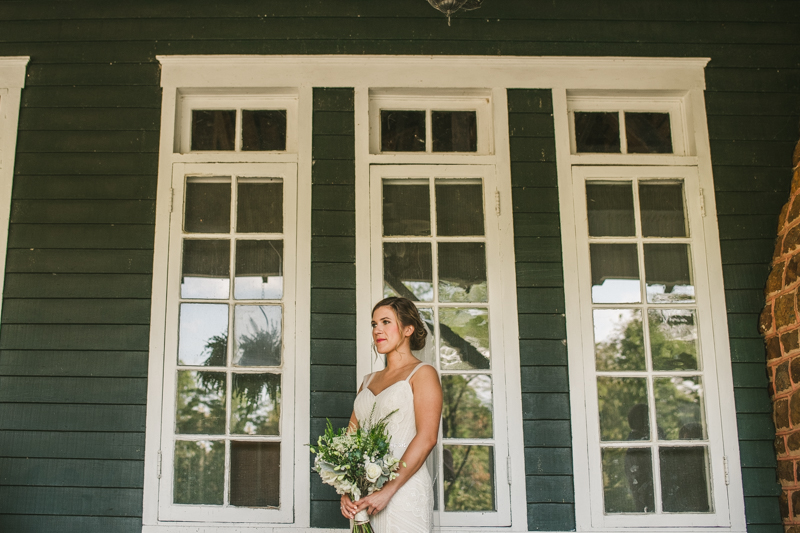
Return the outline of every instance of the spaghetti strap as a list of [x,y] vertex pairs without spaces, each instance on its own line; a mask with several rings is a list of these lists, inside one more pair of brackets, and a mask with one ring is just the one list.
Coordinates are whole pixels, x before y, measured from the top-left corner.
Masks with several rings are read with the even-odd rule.
[[368,388],[369,384],[374,376],[375,373],[368,373],[364,378],[362,384],[362,390]]
[[432,366],[427,363],[421,362],[415,367],[405,380],[406,381],[410,381],[411,377],[417,372],[417,370],[423,366]]

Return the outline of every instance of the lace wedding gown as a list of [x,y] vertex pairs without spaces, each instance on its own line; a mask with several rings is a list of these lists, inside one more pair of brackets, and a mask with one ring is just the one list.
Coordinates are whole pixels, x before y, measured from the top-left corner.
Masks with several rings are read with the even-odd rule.
[[[374,406],[373,420],[379,420],[396,409],[398,410],[388,418],[387,432],[391,437],[390,450],[395,457],[401,458],[409,444],[416,434],[413,394],[409,381],[416,371],[427,363],[420,363],[405,380],[397,382],[380,392],[376,397],[368,387],[374,374],[370,374],[365,377],[361,391],[355,399],[354,410],[358,420],[368,420]],[[394,495],[384,510],[371,517],[370,521],[375,533],[429,533],[432,529],[433,492],[431,477],[424,463],[420,468]]]

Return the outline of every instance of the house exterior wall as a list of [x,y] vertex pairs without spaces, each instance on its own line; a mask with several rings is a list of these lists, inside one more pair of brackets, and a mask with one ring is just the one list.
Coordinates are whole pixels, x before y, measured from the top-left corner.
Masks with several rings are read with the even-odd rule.
[[[104,2],[13,1],[0,3],[0,56],[31,55],[20,115],[0,336],[0,528],[4,531],[141,531],[148,340],[161,96],[157,54],[431,54],[709,57],[706,97],[724,271],[748,531],[780,531],[771,409],[767,391],[764,348],[757,329],[779,212],[789,190],[791,155],[800,115],[800,47],[796,38],[800,14],[793,0],[688,2],[551,3],[487,0],[480,10],[455,16],[451,26],[422,0],[368,2],[284,1],[223,4],[143,2],[119,6]],[[575,527],[561,254],[550,90],[509,90],[509,109],[529,528],[567,531]],[[339,422],[349,414],[355,386],[355,242],[352,89],[317,88],[314,92],[312,223],[311,435],[317,435],[325,416]],[[311,524],[316,527],[341,527],[330,491],[312,483]]]

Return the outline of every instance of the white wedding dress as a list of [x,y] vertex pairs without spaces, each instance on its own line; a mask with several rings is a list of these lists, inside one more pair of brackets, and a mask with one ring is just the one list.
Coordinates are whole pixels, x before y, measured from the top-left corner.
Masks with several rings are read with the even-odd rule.
[[[416,371],[427,363],[420,363],[405,380],[397,382],[383,390],[376,397],[368,387],[374,374],[370,374],[365,377],[361,392],[357,396],[354,403],[356,418],[360,421],[368,421],[374,405],[373,421],[377,421],[393,411],[398,410],[387,419],[387,432],[391,437],[390,448],[393,455],[401,459],[407,447],[416,434],[415,414],[412,389],[409,381]],[[424,463],[419,469],[394,495],[385,509],[369,519],[375,533],[428,533],[432,531],[433,493],[432,480]]]

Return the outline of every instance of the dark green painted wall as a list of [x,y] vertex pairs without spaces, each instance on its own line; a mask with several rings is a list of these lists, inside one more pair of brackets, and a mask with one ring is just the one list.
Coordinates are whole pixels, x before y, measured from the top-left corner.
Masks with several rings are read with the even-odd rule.
[[[309,53],[677,56],[709,57],[706,95],[718,207],[749,528],[753,532],[780,531],[772,449],[773,432],[764,374],[764,350],[756,329],[778,213],[788,191],[790,158],[800,115],[800,11],[795,0],[723,0],[531,2],[527,0],[487,0],[481,9],[454,17],[451,26],[423,0],[356,2],[344,0],[246,0],[227,5],[216,1],[145,1],[120,5],[104,1],[8,0],[0,3],[0,55],[31,55],[21,108],[0,343],[0,531],[140,532],[149,311],[160,107],[158,54],[302,54]],[[530,528],[573,528],[569,441],[563,336],[563,290],[560,278],[556,191],[552,159],[525,161],[530,147],[552,149],[548,91],[510,91],[515,225],[518,274]],[[314,173],[312,264],[312,435],[326,415],[341,420],[349,412],[355,380],[353,189],[351,89],[315,90]],[[336,513],[331,494],[313,485],[312,523],[324,526]],[[562,375],[558,390],[541,390],[544,376]],[[557,471],[541,471],[531,465],[533,457],[549,461]]]

